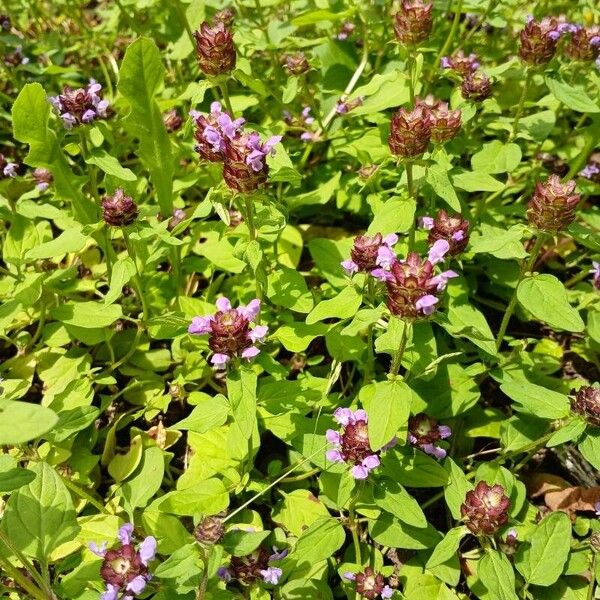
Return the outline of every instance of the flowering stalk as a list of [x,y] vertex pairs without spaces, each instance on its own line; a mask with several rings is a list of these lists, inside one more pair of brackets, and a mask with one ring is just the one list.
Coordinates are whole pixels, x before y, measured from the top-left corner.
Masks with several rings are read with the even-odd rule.
[[142,282],[135,251],[128,234],[128,233],[124,227],[122,231],[128,255],[129,255],[135,266],[135,273],[133,279],[137,294],[142,305],[143,317],[143,321],[147,321],[150,315],[146,299],[144,293]]
[[511,317],[517,303],[517,289],[522,280],[525,278],[526,273],[531,271],[540,252],[547,234],[540,232],[531,251],[529,259],[521,270],[520,275],[505,312],[497,335],[496,344],[497,351],[499,351],[503,340]]
[[[417,203],[417,198],[415,193],[413,175],[413,164],[410,160],[406,162],[406,169],[407,183],[409,198],[415,200],[415,207]],[[408,233],[408,250],[409,252],[413,250],[415,245],[416,220],[414,218]]]
[[411,330],[412,330],[412,321],[408,320],[403,321],[403,330],[401,340],[398,349],[394,352],[389,374],[392,378],[396,378],[398,374]]
[[533,71],[530,67],[526,67],[526,76],[524,84],[517,109],[515,115],[512,127],[512,131],[508,139],[509,142],[513,140],[516,136],[520,119],[523,111],[524,103],[525,103],[530,86],[533,76]]
[[458,4],[454,12],[454,17],[452,23],[451,28],[446,39],[433,64],[435,69],[439,65],[442,57],[445,56],[448,50],[451,46],[455,36],[460,20],[462,12],[462,8],[463,0],[458,0]]

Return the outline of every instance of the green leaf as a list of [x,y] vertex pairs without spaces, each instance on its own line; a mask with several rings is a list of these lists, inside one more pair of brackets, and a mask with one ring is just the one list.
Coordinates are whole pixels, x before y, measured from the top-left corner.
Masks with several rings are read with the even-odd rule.
[[441,165],[436,163],[429,166],[426,173],[426,180],[431,186],[436,194],[440,197],[445,200],[449,207],[458,212],[462,211],[459,199],[449,178],[447,169]]
[[149,172],[163,217],[170,218],[172,213],[172,197],[173,161],[170,140],[164,124],[160,110],[155,97],[163,82],[165,69],[162,63],[160,51],[152,39],[142,37],[138,39],[127,48],[119,73],[118,90],[130,105],[130,112],[124,121],[126,127],[139,141],[138,153],[142,162]]
[[576,441],[586,429],[586,422],[583,418],[576,417],[561,426],[552,436],[548,441],[546,445],[548,447],[554,447],[570,441]]
[[283,326],[276,330],[272,337],[280,341],[284,348],[292,352],[303,352],[315,338],[323,335],[328,331],[328,326],[320,323],[316,323],[312,325],[308,325],[303,322],[295,322]]
[[312,295],[308,289],[305,279],[299,272],[286,266],[280,265],[275,271],[268,276],[268,282],[267,295],[273,304],[284,307],[296,312],[305,313],[309,313],[313,307],[314,303]]
[[401,444],[406,438],[406,428],[410,411],[412,393],[406,382],[399,380],[375,382],[375,392],[368,406],[368,419],[369,441],[372,449],[376,451],[388,443],[396,436]]
[[26,254],[26,259],[29,261],[48,258],[57,259],[66,254],[78,252],[82,250],[87,242],[88,237],[82,233],[78,228],[70,228],[62,233],[55,239],[37,246],[29,250]]
[[375,504],[384,510],[406,523],[415,527],[420,528],[427,527],[427,520],[417,501],[408,493],[404,487],[395,481],[389,478],[381,478],[376,485],[373,492]]
[[143,444],[141,435],[137,435],[131,440],[131,444],[126,452],[122,454],[117,454],[113,457],[108,466],[109,473],[114,480],[118,482],[125,480],[133,473],[141,462],[143,451]]
[[177,579],[181,577],[187,580],[194,575],[199,575],[201,572],[201,559],[198,543],[190,543],[179,548],[168,557],[165,561],[161,561],[153,572],[156,577],[163,579]]
[[518,404],[514,409],[526,412],[540,418],[553,419],[559,419],[569,415],[569,401],[566,395],[554,391],[535,384],[518,380],[520,381],[508,382],[501,384],[500,389],[508,396]]
[[528,547],[524,545],[518,551],[515,561],[517,568],[529,584],[548,586],[556,582],[562,573],[569,554],[571,542],[571,523],[566,513],[560,512],[553,512],[547,516],[537,525],[529,541],[530,543]]
[[58,421],[48,437],[53,441],[58,443],[63,441],[75,433],[84,429],[93,423],[100,411],[97,408],[89,406],[82,406],[76,408],[60,412]]
[[445,489],[444,494],[449,511],[456,520],[461,519],[460,506],[464,502],[467,492],[472,490],[474,486],[468,479],[460,467],[450,458],[446,458],[444,466],[449,475],[449,481]]
[[439,542],[441,537],[439,533],[430,525],[425,528],[416,528],[401,521],[388,514],[384,514],[375,519],[370,519],[368,525],[369,533],[374,540],[383,545],[398,548],[417,550],[432,548]]
[[357,292],[353,286],[347,286],[335,297],[328,300],[321,300],[308,315],[305,322],[310,325],[328,318],[346,319],[351,317],[356,313],[360,306],[362,301],[362,296]]
[[519,600],[515,590],[515,576],[513,568],[509,560],[506,555],[496,550],[488,549],[478,563],[477,572],[479,577],[489,593],[494,600]]
[[517,297],[520,304],[536,318],[555,328],[573,332],[584,332],[585,325],[578,312],[569,303],[565,287],[555,276],[547,274],[538,274],[522,279],[517,288]]
[[587,461],[596,469],[600,470],[600,428],[594,428],[587,432],[581,441],[578,445],[578,449]]
[[281,491],[284,497],[283,501],[275,507],[272,516],[273,521],[282,526],[296,536],[300,536],[305,529],[317,520],[328,517],[329,513],[323,503],[308,490],[304,489],[298,489],[287,493]]
[[578,112],[585,113],[596,113],[600,112],[600,106],[588,96],[583,86],[578,86],[570,85],[563,81],[548,76],[545,80],[548,87],[556,99],[561,102],[569,108]]
[[226,552],[234,556],[244,557],[254,552],[271,533],[270,531],[245,531],[241,529],[232,529],[225,534],[221,543]]
[[462,526],[454,527],[447,532],[444,537],[437,545],[427,562],[426,567],[429,569],[433,568],[444,563],[456,555],[462,538],[470,532],[465,525]]
[[234,418],[238,424],[243,435],[247,438],[251,436],[256,424],[256,397],[257,375],[250,367],[229,371],[227,377],[227,391]]
[[514,143],[509,143],[505,144],[498,140],[494,140],[485,144],[481,150],[472,156],[471,161],[472,169],[479,172],[491,174],[510,173],[518,166],[521,160],[522,154],[520,146]]
[[185,516],[204,515],[214,515],[227,508],[229,501],[229,497],[226,488],[221,480],[214,478],[209,478],[183,490],[178,490],[167,493],[163,498],[159,505],[160,510],[168,513]]
[[128,256],[120,259],[114,263],[112,270],[112,275],[110,281],[110,288],[104,299],[104,303],[108,305],[113,303],[121,297],[123,287],[129,282],[136,272],[136,268],[132,259]]
[[4,493],[12,491],[26,485],[35,479],[35,473],[27,469],[19,467],[17,461],[11,456],[3,453],[0,457],[0,493]]
[[30,469],[35,475],[35,479],[12,494],[8,500],[1,524],[3,530],[20,552],[45,562],[56,548],[63,543],[72,540],[79,530],[71,495],[59,476],[50,465],[43,461],[31,465]]
[[[173,429],[193,431],[199,433],[204,433],[219,426],[224,424],[227,419],[230,407],[227,398],[220,393],[213,397],[208,396],[197,403],[190,414],[186,418],[172,426]],[[194,393],[191,393],[190,400]]]
[[382,472],[387,476],[389,476],[403,485],[413,488],[418,488],[441,487],[447,484],[449,477],[448,473],[436,460],[419,450],[410,447],[406,448],[396,449],[393,453],[387,454],[383,457],[383,461]]
[[464,171],[464,172],[454,175],[452,179],[455,186],[468,192],[486,191],[491,192],[503,191],[505,184],[492,177],[492,176],[484,172],[477,171],[473,172]]
[[122,317],[122,309],[120,305],[106,305],[99,302],[90,301],[86,302],[70,302],[55,308],[51,311],[53,318],[66,324],[84,328],[99,328],[108,327]]
[[344,529],[336,519],[330,517],[326,517],[318,520],[311,524],[300,536],[293,550],[288,557],[285,564],[292,561],[296,562],[296,568],[301,568],[314,565],[314,564],[327,559],[334,555],[344,542],[346,537]]
[[49,408],[28,402],[0,400],[0,445],[17,445],[25,443],[40,437],[52,429],[58,421],[58,416]]
[[162,450],[156,446],[150,446],[143,451],[142,460],[135,473],[128,481],[124,483],[119,492],[126,500],[131,509],[141,507],[145,507],[153,496],[157,493],[161,486],[163,480],[165,459]]
[[300,207],[317,204],[326,204],[338,189],[341,176],[341,172],[339,172],[326,182],[322,184],[315,190],[300,194],[295,196],[287,197],[287,201],[290,211]]
[[384,236],[393,233],[408,231],[414,220],[414,215],[416,208],[416,202],[412,199],[403,199],[391,198],[380,204],[382,205],[375,211],[373,219],[367,231],[370,236],[380,232]]
[[2,248],[2,254],[5,262],[16,265],[20,265],[24,263],[27,255],[39,242],[39,233],[33,221],[20,215],[14,215]]
[[98,166],[104,173],[125,181],[136,181],[137,179],[136,175],[128,168],[123,168],[117,159],[102,149],[95,149],[93,153],[86,159],[86,163]]
[[500,259],[523,258],[528,256],[522,245],[521,240],[523,234],[523,228],[520,226],[513,226],[507,229],[498,227],[493,227],[482,223],[480,235],[472,236],[470,248],[473,253],[488,253]]
[[313,10],[294,17],[291,22],[294,26],[299,27],[316,24],[325,21],[335,22],[343,19],[347,17],[348,11],[333,12],[320,9],[322,10]]

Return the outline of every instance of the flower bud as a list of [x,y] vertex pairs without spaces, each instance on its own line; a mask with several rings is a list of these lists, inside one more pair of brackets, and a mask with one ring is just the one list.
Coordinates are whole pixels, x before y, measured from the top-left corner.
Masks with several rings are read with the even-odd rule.
[[167,227],[167,231],[172,231],[183,221],[187,218],[187,214],[185,210],[181,209],[174,209],[171,217],[168,222]]
[[574,60],[585,61],[593,61],[600,56],[600,28],[598,25],[587,28],[575,26],[571,33],[571,39],[565,50],[566,54]]
[[194,536],[199,543],[203,545],[213,545],[218,543],[223,538],[224,532],[224,527],[221,520],[217,517],[209,516],[203,519],[194,530]]
[[449,245],[448,255],[455,256],[463,252],[467,245],[469,240],[469,231],[470,223],[459,214],[450,215],[443,209],[441,209],[431,223],[429,230],[428,243],[433,244],[438,240],[446,240]]
[[449,141],[457,135],[461,127],[461,109],[450,110],[448,104],[440,100],[436,100],[432,95],[428,95],[424,100],[417,99],[417,105],[424,105],[429,111],[431,122],[431,140],[436,143],[443,143]]
[[132,198],[126,195],[122,188],[118,188],[112,196],[106,196],[102,201],[103,219],[106,224],[117,227],[123,227],[132,223],[138,217],[138,207]]
[[385,584],[385,580],[382,574],[376,573],[371,567],[367,567],[363,572],[355,574],[350,572],[344,574],[344,578],[355,582],[355,591],[362,597],[368,600],[387,599],[391,598],[393,594],[393,590],[390,586]]
[[491,80],[483,72],[477,71],[477,72],[467,75],[463,80],[461,87],[461,93],[464,99],[475,101],[483,101],[491,95]]
[[178,113],[177,109],[174,108],[169,111],[163,115],[163,122],[167,130],[167,132],[171,133],[180,129],[183,123],[183,119]]
[[426,40],[429,36],[431,32],[433,23],[432,14],[433,3],[420,0],[402,0],[398,11],[394,16],[394,29],[397,40],[401,43],[407,45],[417,45]]
[[356,27],[354,23],[347,21],[343,23],[341,28],[335,37],[340,41],[345,41],[351,36],[354,31]]
[[558,20],[554,17],[546,17],[538,22],[529,15],[525,26],[519,35],[520,39],[519,54],[520,58],[525,62],[532,65],[542,65],[548,63],[554,55],[558,41],[561,35],[560,24]]
[[196,44],[197,58],[199,66],[203,73],[210,76],[215,76],[228,74],[235,68],[236,62],[236,52],[233,40],[233,33],[223,21],[216,21],[212,27],[205,21],[200,26],[199,30],[194,33]]
[[472,53],[467,56],[461,49],[454,56],[445,56],[440,59],[440,66],[444,69],[449,69],[464,77],[475,72],[480,66],[477,55]]
[[304,74],[310,70],[310,65],[306,56],[303,52],[295,52],[293,53],[289,53],[284,56],[282,62],[285,69],[289,75],[294,75],[296,76]]
[[53,181],[53,177],[52,173],[48,170],[44,168],[36,168],[33,173],[33,177],[36,183],[37,190],[43,191],[47,190],[50,185]]
[[408,427],[408,439],[411,445],[419,448],[424,452],[439,459],[445,458],[446,454],[446,450],[437,446],[436,442],[450,437],[451,431],[450,427],[443,425],[439,425],[436,419],[423,413],[410,417]]
[[0,28],[6,31],[10,30],[11,28],[11,20],[9,16],[1,13],[0,18]]
[[214,25],[219,22],[223,23],[227,27],[231,27],[234,21],[236,14],[234,7],[228,6],[218,11],[213,15],[212,22],[213,26]]
[[508,521],[508,510],[510,506],[510,501],[501,485],[490,486],[484,481],[480,481],[472,491],[467,492],[464,503],[460,506],[460,511],[467,528],[476,535],[490,535],[494,533]]
[[555,232],[567,227],[575,218],[575,211],[580,199],[580,195],[574,192],[576,184],[573,179],[563,184],[557,175],[551,175],[545,183],[538,182],[534,192],[528,204],[527,215],[530,223],[542,231]]
[[592,426],[600,426],[600,387],[594,386],[584,386],[577,391],[571,399],[571,411],[581,416]]
[[401,108],[393,115],[390,128],[390,133],[388,139],[388,145],[392,154],[404,158],[415,158],[421,155],[426,151],[431,137],[432,121],[431,115],[429,109],[422,105],[418,105],[411,111]]

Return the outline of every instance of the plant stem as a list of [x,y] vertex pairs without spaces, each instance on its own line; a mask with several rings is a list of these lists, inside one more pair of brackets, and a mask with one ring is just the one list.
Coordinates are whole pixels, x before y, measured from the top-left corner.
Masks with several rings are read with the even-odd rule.
[[0,565],[2,566],[2,570],[18,585],[36,600],[47,600],[52,599],[52,596],[48,596],[34,584],[16,567],[6,559],[0,556]]
[[308,456],[306,457],[295,465],[285,473],[279,477],[266,487],[225,517],[222,521],[223,524],[255,501],[258,498],[267,492],[277,484],[285,479],[293,472],[311,459],[317,454],[325,450],[329,444],[329,442]]
[[408,51],[407,65],[408,75],[410,105],[414,108],[414,101],[415,97],[414,88],[414,69],[415,63],[414,50],[414,46],[409,46]]
[[404,354],[412,325],[411,321],[403,321],[403,325],[404,325],[401,339],[399,347],[394,354],[389,374],[394,378],[397,376],[400,368],[402,359]]
[[196,595],[196,600],[204,600],[207,589],[208,583],[209,574],[208,570],[209,564],[213,549],[211,545],[203,554],[203,559],[204,569],[201,581],[200,586]]
[[459,24],[462,11],[463,0],[458,0],[457,6],[454,12],[454,16],[450,30],[446,39],[433,64],[433,68],[436,69],[439,67],[441,57],[445,56],[453,41]]
[[130,241],[128,233],[124,227],[122,230],[123,236],[129,257],[131,258],[135,266],[134,285],[138,296],[142,305],[143,316],[142,321],[146,322],[150,316],[148,307],[144,293],[141,277],[134,248]]
[[526,72],[526,76],[521,95],[517,108],[515,116],[512,127],[512,131],[509,137],[508,142],[512,141],[516,137],[519,123],[523,110],[524,105],[528,94],[533,75],[533,70],[527,67]]
[[590,574],[591,574],[587,592],[587,600],[594,600],[594,591],[596,579],[596,567],[597,553],[593,550],[592,557],[592,562],[590,568]]
[[546,237],[544,233],[540,232],[531,251],[530,256],[527,262],[523,264],[518,281],[505,312],[497,335],[496,346],[497,351],[499,351],[503,340],[511,317],[517,303],[517,290],[519,285],[524,278],[526,273],[531,271],[539,254]]
[[192,31],[187,18],[186,12],[182,4],[181,0],[174,0],[173,3],[179,19],[185,30],[191,42],[193,48],[197,47],[196,46],[196,42]]
[[357,565],[362,565],[360,545],[360,542],[358,534],[357,524],[355,518],[355,506],[357,498],[355,497],[351,502],[349,506],[349,527],[351,531],[352,536],[355,555],[355,561]]
[[232,118],[234,117],[234,115],[230,100],[229,94],[226,82],[221,82],[223,83],[219,83],[219,89],[226,107]]
[[[416,209],[417,200],[415,192],[413,176],[413,164],[411,161],[407,161],[405,167],[406,169],[407,183],[409,198],[415,200],[415,211]],[[408,233],[408,250],[409,252],[413,250],[415,245],[416,225],[416,220],[414,218]]]

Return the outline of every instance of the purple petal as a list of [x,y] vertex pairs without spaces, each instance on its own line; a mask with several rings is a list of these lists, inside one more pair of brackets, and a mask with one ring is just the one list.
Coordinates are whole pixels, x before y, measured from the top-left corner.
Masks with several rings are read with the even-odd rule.
[[268,326],[260,325],[262,326],[257,326],[248,333],[248,337],[250,338],[253,343],[262,342],[266,336],[268,332]]
[[82,122],[86,123],[90,123],[91,122],[96,118],[96,113],[94,110],[88,109],[83,114],[81,118]]
[[100,596],[100,600],[117,600],[119,591],[119,588],[109,583],[106,588],[106,591]]
[[213,101],[210,106],[210,112],[216,115],[221,113],[222,111],[222,107],[219,101]]
[[452,432],[450,427],[446,425],[439,425],[438,428],[438,435],[439,433],[441,439],[445,439],[451,436]]
[[340,263],[344,270],[346,271],[347,275],[351,275],[354,273],[358,272],[358,266],[350,259],[346,259],[348,260],[345,260]]
[[222,353],[215,353],[212,357],[210,362],[217,368],[224,368],[230,360],[230,356]]
[[257,356],[260,352],[259,348],[258,348],[254,346],[250,346],[242,351],[241,356],[246,359],[249,360]]
[[383,245],[379,247],[376,260],[376,264],[381,267],[386,268],[390,268],[397,258],[394,252],[386,245]]
[[438,298],[432,295],[426,295],[416,301],[415,306],[417,310],[421,310],[425,315],[429,315],[433,313],[435,309],[435,306],[438,302]]
[[142,563],[147,566],[149,562],[153,560],[155,556],[157,545],[156,539],[152,536],[147,536],[142,542],[139,547],[138,554]]
[[351,474],[353,478],[359,480],[363,480],[367,478],[369,473],[369,470],[365,467],[361,465],[354,465],[351,470]]
[[275,567],[269,567],[265,570],[260,570],[260,574],[261,574],[265,583],[276,585],[279,581],[282,574],[282,569]]
[[372,276],[380,281],[384,282],[388,281],[393,280],[393,275],[388,271],[382,268],[378,268],[372,270],[370,274]]
[[105,541],[99,546],[98,547],[96,543],[92,542],[91,541],[88,545],[88,549],[94,554],[102,558],[104,558],[104,557],[106,553],[107,542]]
[[338,462],[344,462],[344,458],[339,450],[328,450],[326,453],[326,459],[331,462],[337,463]]
[[461,241],[463,240],[465,236],[464,231],[460,230],[452,234],[451,238],[455,241]]
[[342,577],[350,581],[355,581],[356,577],[356,574],[351,572],[345,572]]
[[424,217],[419,217],[418,221],[419,225],[422,229],[429,230],[433,229],[434,225],[434,218],[433,218],[429,216],[422,216]]
[[269,154],[269,153],[273,155],[275,152],[274,147],[281,141],[283,136],[279,135],[275,135],[270,137],[263,145],[263,150],[265,154]]
[[188,328],[188,333],[193,334],[198,334],[200,335],[209,333],[211,330],[211,323],[213,318],[212,316],[204,317],[198,316],[193,318],[191,323]]
[[398,235],[394,233],[390,234],[389,234],[383,238],[383,243],[388,246],[390,247],[394,245],[398,242]]
[[393,590],[389,585],[385,585],[381,592],[381,598],[386,599],[392,598],[393,594]]
[[368,420],[368,416],[365,410],[361,409],[357,409],[353,414],[353,417],[351,418],[351,422],[362,421],[367,422]]
[[225,297],[220,297],[216,302],[216,306],[218,310],[218,311],[225,312],[232,309],[231,303],[229,299]]
[[217,576],[224,581],[227,582],[231,581],[232,577],[231,573],[227,567],[220,567],[217,571]]
[[443,261],[444,257],[449,250],[450,246],[447,240],[440,239],[435,242],[429,251],[428,258],[429,262],[434,265],[438,263]]
[[269,561],[276,561],[283,560],[289,554],[289,550],[285,548],[283,550],[279,551],[277,547],[273,546],[272,548],[273,552],[269,558]]
[[246,318],[250,321],[254,321],[258,315],[260,311],[261,302],[257,299],[253,299],[247,306],[240,306],[237,311],[242,314]]
[[144,589],[147,582],[143,576],[139,575],[132,580],[127,584],[126,589],[128,591],[130,591],[137,595],[141,593]]
[[345,427],[350,423],[353,416],[352,412],[349,408],[339,407],[334,411],[333,416],[334,420],[339,424]]
[[340,433],[332,429],[328,429],[325,435],[328,442],[332,443],[337,444],[341,443],[342,435],[341,437]]
[[3,175],[7,177],[11,177],[13,178],[17,176],[18,166],[16,163],[9,163],[4,167],[3,171]]
[[72,128],[77,122],[74,116],[69,113],[67,112],[60,115],[61,120],[62,119],[64,126],[68,129]]
[[440,65],[443,69],[447,69],[451,67],[451,62],[449,58],[450,57],[445,56],[440,59]]
[[363,459],[362,464],[365,467],[370,470],[377,468],[380,464],[379,456],[375,455],[369,455]]
[[422,444],[421,449],[427,454],[433,456],[438,459],[443,459],[446,455],[446,451],[443,449],[438,447],[433,444]]
[[134,528],[133,524],[127,523],[120,527],[118,534],[118,538],[123,545],[127,545],[131,543],[132,539],[132,535]]

